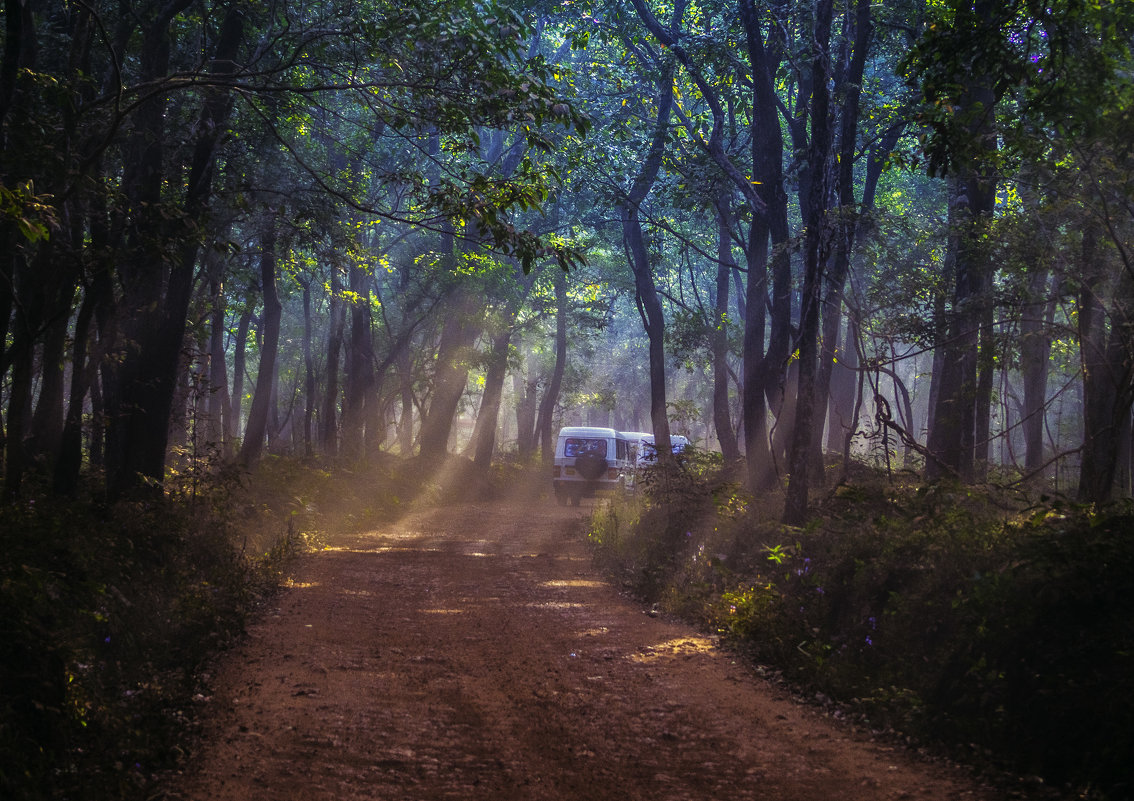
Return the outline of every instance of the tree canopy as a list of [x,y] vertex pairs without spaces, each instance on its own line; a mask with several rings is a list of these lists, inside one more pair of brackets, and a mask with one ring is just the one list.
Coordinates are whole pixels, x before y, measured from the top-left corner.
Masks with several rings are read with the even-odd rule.
[[18,500],[30,476],[70,495],[86,485],[111,498],[159,490],[168,471],[186,460],[254,465],[265,450],[355,460],[388,451],[435,461],[458,449],[483,466],[506,451],[528,458],[547,448],[558,425],[583,422],[686,436],[744,468],[749,489],[787,488],[785,522],[802,523],[828,458],[898,458],[930,479],[1035,483],[1095,503],[1131,494],[1132,335],[1131,10],[1123,2],[811,3],[493,0],[248,5],[177,0],[167,3],[5,4],[0,67],[0,383],[6,499]]

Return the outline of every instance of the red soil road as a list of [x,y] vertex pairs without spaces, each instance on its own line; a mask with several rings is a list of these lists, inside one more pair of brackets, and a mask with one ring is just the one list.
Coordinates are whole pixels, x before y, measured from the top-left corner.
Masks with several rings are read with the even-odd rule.
[[204,740],[185,773],[171,777],[165,798],[207,801],[349,801],[357,799],[613,800],[850,801],[992,799],[994,794],[957,771],[853,734],[820,711],[797,703],[688,626],[650,616],[605,581],[591,565],[581,512],[540,503],[459,505],[421,511],[386,529],[336,538],[328,549],[305,559],[294,581],[219,668],[204,714]]

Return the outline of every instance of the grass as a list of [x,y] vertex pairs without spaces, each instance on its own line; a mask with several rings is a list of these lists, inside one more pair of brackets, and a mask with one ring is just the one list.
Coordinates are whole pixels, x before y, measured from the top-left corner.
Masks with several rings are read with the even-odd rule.
[[877,730],[893,730],[918,743],[931,743],[972,764],[1036,777],[1079,797],[1120,800],[1134,792],[1129,754],[1134,753],[1134,510],[1128,507],[1095,510],[1027,500],[986,489],[893,482],[863,470],[853,484],[836,487],[817,506],[811,522],[803,529],[780,526],[778,498],[751,498],[721,477],[711,464],[701,464],[665,480],[679,492],[655,492],[599,509],[591,523],[597,557],[645,600],[721,634],[760,665],[777,672],[807,696],[834,699]]

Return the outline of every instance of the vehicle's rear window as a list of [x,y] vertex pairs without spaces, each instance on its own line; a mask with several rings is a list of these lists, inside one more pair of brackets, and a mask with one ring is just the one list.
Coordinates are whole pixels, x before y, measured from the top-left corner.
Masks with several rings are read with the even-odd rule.
[[601,457],[605,458],[607,454],[607,440],[599,438],[581,438],[569,437],[565,439],[564,448],[564,457],[576,457],[591,453]]

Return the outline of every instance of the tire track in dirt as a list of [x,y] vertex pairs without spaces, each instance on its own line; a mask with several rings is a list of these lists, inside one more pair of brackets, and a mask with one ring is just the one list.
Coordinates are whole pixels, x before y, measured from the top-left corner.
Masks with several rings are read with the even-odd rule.
[[843,801],[991,799],[995,796],[946,766],[919,761],[903,751],[856,737],[815,710],[793,702],[689,627],[645,615],[592,568],[577,510],[514,503],[450,506],[415,513],[387,529],[335,539],[329,549],[306,558],[294,582],[220,666],[204,718],[202,744],[183,774],[172,777],[163,795],[168,799],[229,801],[391,799],[515,799],[805,801],[839,798]]

